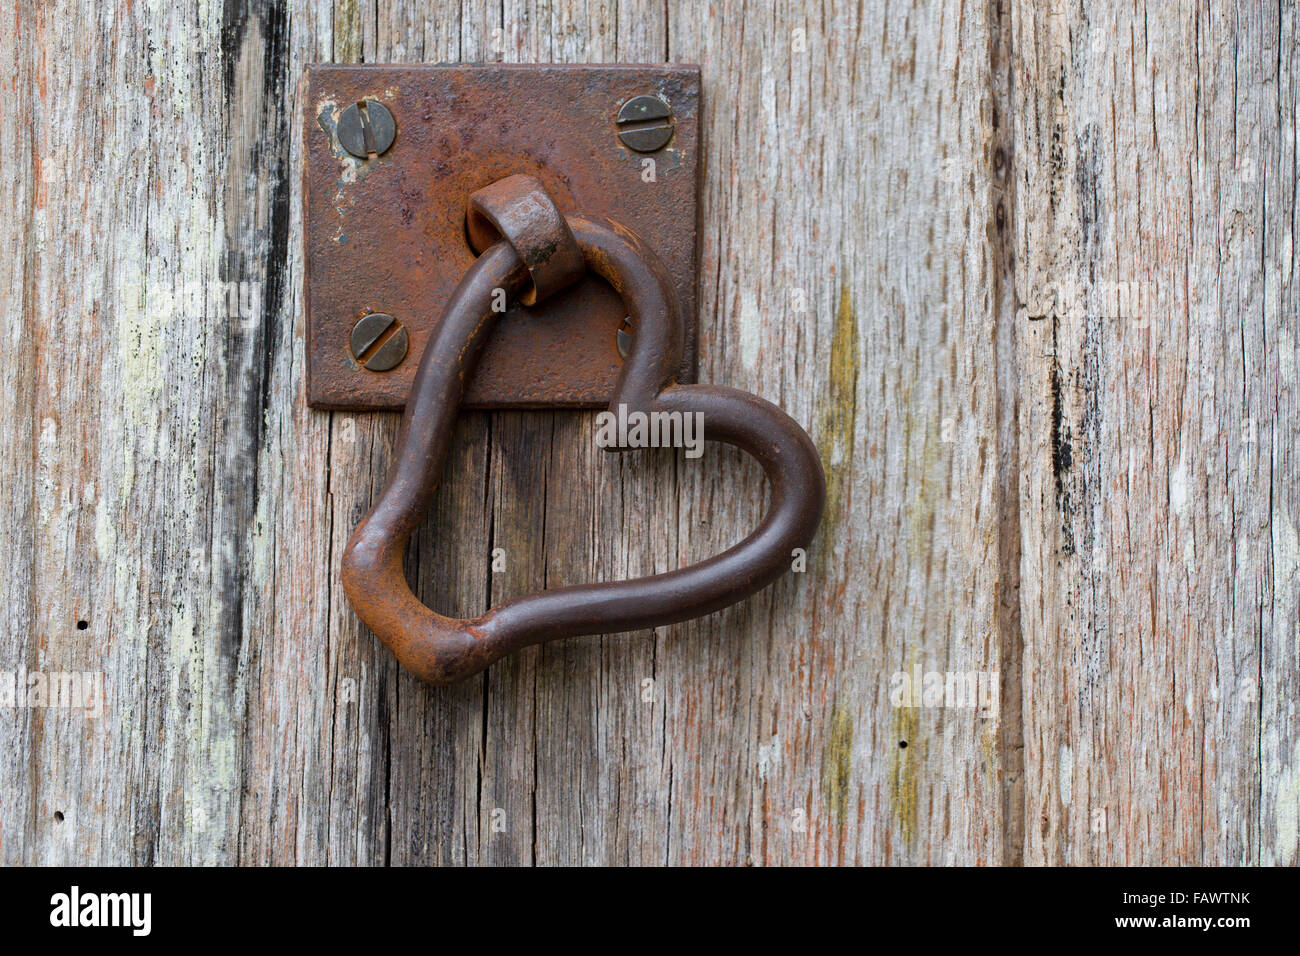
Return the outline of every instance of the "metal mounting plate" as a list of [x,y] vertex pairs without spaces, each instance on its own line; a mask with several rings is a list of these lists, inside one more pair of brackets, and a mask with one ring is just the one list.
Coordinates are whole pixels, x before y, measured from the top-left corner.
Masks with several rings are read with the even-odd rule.
[[[526,173],[540,180],[563,213],[611,219],[637,232],[660,256],[676,284],[686,324],[686,348],[679,381],[696,380],[696,248],[700,96],[698,67],[527,65],[454,66],[309,66],[304,115],[306,158],[303,183],[307,376],[308,402],[316,408],[359,410],[402,408],[431,330],[450,294],[474,258],[464,230],[468,194],[510,174]],[[609,402],[621,364],[616,333],[626,313],[614,289],[595,276],[533,308],[515,307],[499,320],[465,395],[466,407],[599,407]],[[349,345],[355,324],[368,312],[390,313],[409,336],[409,355],[390,371],[370,371],[353,358]],[[619,139],[619,109],[632,98],[656,94],[672,108],[674,130],[670,141],[651,153],[634,152]],[[395,140],[384,152],[357,159],[338,141],[337,125],[346,108],[372,100],[387,108],[396,124]]]

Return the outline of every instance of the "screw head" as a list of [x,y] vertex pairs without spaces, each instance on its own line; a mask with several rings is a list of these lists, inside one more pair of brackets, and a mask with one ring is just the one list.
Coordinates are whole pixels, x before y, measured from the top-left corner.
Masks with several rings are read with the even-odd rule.
[[663,99],[654,95],[639,95],[624,102],[617,115],[618,137],[624,145],[638,152],[653,152],[665,146],[671,139],[675,130],[675,121],[672,109]]
[[350,105],[344,110],[339,119],[336,130],[340,145],[353,156],[364,159],[372,154],[381,155],[389,149],[395,137],[395,122],[389,110],[376,100],[368,99],[363,102]]
[[379,372],[390,370],[400,364],[406,356],[409,348],[409,336],[404,326],[388,313],[371,313],[362,317],[353,328],[350,339],[350,348],[352,356],[357,362],[370,371]]

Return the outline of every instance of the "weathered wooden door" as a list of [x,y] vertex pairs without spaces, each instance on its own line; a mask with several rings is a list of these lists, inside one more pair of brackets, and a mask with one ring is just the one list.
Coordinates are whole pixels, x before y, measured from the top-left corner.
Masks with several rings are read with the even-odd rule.
[[[1295,863],[1300,842],[1298,367],[1296,258],[1297,13],[1291,4],[1164,3],[1143,10],[1056,2],[596,3],[20,3],[0,31],[7,97],[0,286],[7,295],[0,426],[0,661],[10,692],[0,712],[0,861],[140,863]],[[696,62],[704,73],[700,379],[746,388],[781,405],[808,428],[824,456],[831,496],[807,569],[741,605],[687,625],[532,648],[462,685],[431,690],[402,673],[342,601],[337,564],[348,534],[381,485],[394,448],[396,415],[312,412],[304,405],[299,82],[309,62]],[[739,454],[604,456],[592,447],[590,413],[465,413],[444,488],[409,561],[426,604],[463,616],[536,588],[674,568],[736,542],[762,513],[762,477]],[[61,673],[79,678],[80,703],[53,693]],[[944,696],[943,684],[965,679],[993,693]]]

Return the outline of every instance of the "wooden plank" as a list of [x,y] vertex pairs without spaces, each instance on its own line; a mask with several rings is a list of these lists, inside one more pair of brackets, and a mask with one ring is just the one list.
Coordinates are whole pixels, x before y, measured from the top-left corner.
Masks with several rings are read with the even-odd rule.
[[[245,460],[224,457],[248,424],[242,400],[220,421],[214,412],[243,387],[248,358],[261,350],[224,306],[204,294],[227,278],[222,257],[220,111],[204,105],[204,91],[221,88],[219,65],[201,46],[191,25],[140,7],[118,10],[39,4],[18,7],[17,78],[38,119],[6,163],[26,212],[19,222],[23,317],[14,316],[9,329],[28,338],[29,349],[6,351],[4,379],[14,382],[20,409],[6,428],[13,449],[0,484],[12,489],[3,539],[17,551],[5,558],[10,661],[39,674],[85,673],[102,682],[91,707],[31,706],[5,715],[20,727],[0,777],[23,781],[22,804],[4,813],[3,859],[16,862],[202,862],[229,859],[238,820],[243,626],[237,618],[247,497],[228,480]],[[107,25],[103,32],[69,28],[85,16]],[[219,24],[202,20],[198,32],[217,33]]]
[[[242,4],[184,9],[20,3],[1,35],[11,94],[39,105],[3,157],[15,212],[0,228],[0,280],[13,309],[0,377],[12,406],[0,420],[0,524],[1,670],[103,674],[103,709],[0,707],[0,862],[549,863],[1296,862],[1300,788],[1295,428],[1295,12],[1281,8],[1217,11],[1179,3],[1135,17],[1056,4],[690,5],[627,2]],[[681,626],[535,648],[454,689],[429,690],[398,669],[343,602],[336,566],[349,532],[384,482],[397,418],[310,412],[302,399],[298,82],[306,62],[328,61],[698,61],[705,80],[701,375],[777,401],[810,429],[827,462],[831,502],[806,570],[732,610]],[[762,513],[762,479],[737,453],[711,447],[702,459],[597,454],[590,414],[466,414],[430,520],[410,548],[411,576],[426,603],[463,615],[537,587],[660,571],[706,556],[740,538]],[[998,675],[997,707],[894,706],[891,679],[913,673]],[[224,282],[253,283],[261,302],[246,318],[201,293]],[[190,284],[201,291],[195,307],[162,298]]]
[[[1260,293],[1263,299],[1263,386],[1259,393],[1261,426],[1267,421],[1269,443],[1260,450],[1270,478],[1268,492],[1271,605],[1264,608],[1259,694],[1260,719],[1258,861],[1266,866],[1300,864],[1300,723],[1295,705],[1300,696],[1300,454],[1300,380],[1297,376],[1297,319],[1300,315],[1300,289],[1296,277],[1297,185],[1297,130],[1300,125],[1300,27],[1294,7],[1279,7],[1275,20],[1265,19],[1260,26],[1261,46],[1275,56],[1271,61],[1252,65],[1268,94],[1258,108],[1258,126],[1254,130],[1255,165],[1265,213],[1262,223],[1263,272]],[[1262,442],[1258,429],[1252,437]]]
[[[21,413],[6,420],[4,438],[31,453],[4,462],[6,652],[35,666],[103,669],[108,703],[99,725],[51,710],[8,712],[4,817],[4,860],[136,862],[968,862],[997,860],[1005,852],[999,720],[969,708],[895,708],[888,691],[895,670],[996,671],[1009,633],[999,596],[1007,570],[997,372],[1000,299],[983,285],[1001,255],[989,232],[999,195],[989,160],[996,133],[986,13],[952,4],[807,13],[797,6],[684,8],[674,4],[340,4],[332,10],[266,5],[101,11],[114,30],[66,32],[62,7],[20,8],[13,83],[43,103],[30,152],[36,177],[9,156],[22,214],[5,237],[11,300],[50,320],[35,328],[41,360],[0,359]],[[807,570],[737,608],[684,626],[536,648],[455,689],[428,690],[398,670],[342,602],[336,566],[348,533],[382,484],[395,437],[395,416],[313,413],[302,405],[298,81],[305,62],[461,60],[656,61],[704,64],[707,166],[702,237],[704,376],[774,399],[810,428],[827,458],[833,497]],[[430,524],[411,546],[411,575],[426,602],[462,615],[538,586],[661,571],[708,555],[740,538],[758,519],[764,491],[756,468],[722,448],[700,459],[596,454],[590,415],[465,415]],[[179,315],[147,307],[154,290],[209,280],[257,282],[263,308],[238,323],[210,308]],[[504,548],[505,570],[491,573],[493,548]]]
[[[18,124],[12,149],[0,155],[0,168],[12,185],[10,215],[0,218],[0,285],[12,309],[0,355],[0,368],[0,387],[7,399],[4,414],[0,416],[0,442],[11,451],[0,468],[0,598],[5,626],[0,631],[0,668],[17,673],[31,667],[34,657],[34,535],[32,502],[34,497],[36,378],[33,362],[15,358],[32,354],[23,347],[24,336],[32,335],[33,302],[28,281],[38,249],[34,241],[36,208],[41,196],[38,181],[32,175],[35,136],[31,124]],[[33,760],[34,716],[25,707],[0,707],[0,842],[0,864],[15,865],[35,852],[35,844],[51,837],[55,821],[37,815],[33,775],[39,764]],[[4,77],[6,98],[19,103],[36,94],[36,80],[31,51],[35,29],[27,8],[15,4],[0,31],[0,53],[13,70]]]
[[985,5],[988,39],[990,132],[984,154],[991,225],[988,235],[988,292],[991,311],[996,318],[995,345],[998,548],[997,604],[993,612],[997,633],[1000,688],[997,752],[1000,772],[1001,864],[1009,866],[1023,865],[1025,838],[1024,794],[1023,643],[1020,587],[1022,544],[1020,488],[1020,407],[1016,284],[1017,218],[1019,214],[1016,167],[1016,63],[1014,55],[1013,3],[991,0]]
[[1295,581],[1294,468],[1289,442],[1295,362],[1293,264],[1295,102],[1294,11],[1273,6],[1231,9],[1172,3],[1134,17],[1124,11],[1052,4],[1016,5],[1019,231],[1021,468],[1027,862],[1211,864],[1296,861]]

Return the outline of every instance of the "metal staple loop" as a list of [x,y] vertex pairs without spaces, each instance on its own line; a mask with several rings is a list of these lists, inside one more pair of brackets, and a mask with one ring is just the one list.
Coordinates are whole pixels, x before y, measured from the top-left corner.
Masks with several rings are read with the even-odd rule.
[[[575,216],[559,220],[588,269],[602,276],[621,294],[637,332],[611,399],[611,409],[703,415],[708,439],[736,445],[761,463],[771,488],[771,507],[756,529],[737,545],[696,565],[634,580],[557,588],[522,597],[467,621],[446,617],[424,606],[408,587],[402,563],[408,539],[422,521],[435,493],[464,389],[498,314],[492,307],[496,289],[516,297],[530,288],[542,298],[582,276],[554,222],[560,215],[535,179],[515,175],[473,195],[469,203],[471,236],[476,216],[489,220],[505,239],[485,246],[455,290],[425,350],[403,418],[396,461],[386,488],[350,537],[342,567],[344,589],[359,617],[413,674],[433,684],[447,684],[471,676],[504,655],[525,646],[566,637],[643,629],[672,624],[719,610],[760,590],[789,570],[793,549],[809,547],[825,503],[825,479],[815,447],[803,429],[779,408],[746,392],[717,386],[672,384],[683,344],[682,320],[671,283],[656,255],[629,231]],[[479,222],[480,242],[494,235]]]
[[470,196],[467,220],[467,229],[472,247],[479,255],[502,237],[507,241],[528,269],[533,284],[519,296],[523,305],[531,306],[581,279],[585,273],[583,255],[566,221],[537,180],[525,175],[512,175],[477,191]]

